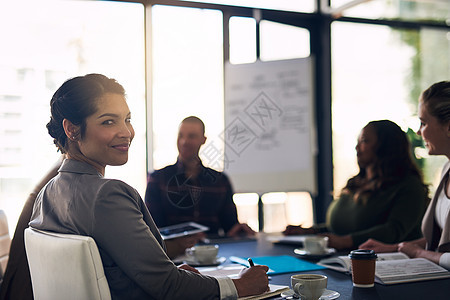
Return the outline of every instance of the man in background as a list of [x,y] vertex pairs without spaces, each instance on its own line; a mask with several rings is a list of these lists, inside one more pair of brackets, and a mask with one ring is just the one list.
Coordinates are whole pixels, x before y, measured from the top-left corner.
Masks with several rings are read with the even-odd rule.
[[[208,237],[234,237],[242,235],[253,235],[256,233],[246,224],[242,224],[238,222],[236,207],[232,199],[233,193],[231,183],[225,174],[203,166],[199,153],[200,147],[206,143],[204,122],[196,116],[191,116],[184,119],[179,126],[177,145],[179,155],[176,163],[154,172],[149,177],[145,198],[145,202],[157,226],[162,227],[192,221],[209,227]],[[201,234],[197,234],[182,238],[166,241],[169,251],[169,256],[183,253],[185,249],[192,246],[205,236]]]

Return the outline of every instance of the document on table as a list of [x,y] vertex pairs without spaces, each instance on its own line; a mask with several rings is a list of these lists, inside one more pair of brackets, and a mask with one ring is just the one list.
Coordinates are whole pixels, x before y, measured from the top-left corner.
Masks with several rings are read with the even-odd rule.
[[237,278],[238,275],[244,267],[241,265],[233,264],[230,264],[226,265],[222,265],[215,267],[198,267],[197,269],[201,274],[210,276],[215,277],[223,277],[227,276],[231,278]]
[[450,272],[444,268],[424,258],[413,258],[411,259],[393,260],[377,261],[376,268],[376,282],[384,284],[392,284],[436,279],[445,278],[450,278]]
[[283,292],[288,291],[290,288],[288,286],[280,285],[269,284],[269,286],[270,290],[262,294],[251,296],[245,297],[241,297],[237,299],[240,300],[253,300],[264,299],[269,298],[274,296],[279,295]]
[[[227,276],[231,278],[237,278],[238,275],[244,267],[241,265],[231,264],[229,265],[223,265],[216,267],[201,267],[197,268],[201,274],[210,276],[215,277],[222,277]],[[273,296],[278,295],[285,291],[289,290],[288,286],[281,285],[269,284],[269,291],[259,295],[244,297],[239,298],[239,300],[250,300],[265,299]]]

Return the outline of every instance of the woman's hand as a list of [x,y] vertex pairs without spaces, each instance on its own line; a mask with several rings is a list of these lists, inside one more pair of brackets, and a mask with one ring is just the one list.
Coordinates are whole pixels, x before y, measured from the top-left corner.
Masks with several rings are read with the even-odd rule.
[[260,294],[265,292],[269,290],[268,281],[268,274],[267,276],[268,267],[263,265],[259,265],[248,268],[244,268],[239,274],[239,279],[233,279],[239,297],[243,297],[247,296]]
[[398,251],[401,252],[402,252],[409,256],[407,257],[413,258],[420,257],[424,257],[423,253],[425,250],[416,243],[412,242],[403,242],[399,244],[398,245]]
[[387,244],[373,239],[369,239],[357,248],[362,249],[369,250],[373,250],[378,253],[389,252],[397,252],[398,250],[398,244]]
[[439,265],[440,259],[443,253],[441,252],[429,251],[424,249],[424,245],[420,243],[420,240],[415,240],[417,241],[403,242],[398,245],[398,251],[405,253],[407,255],[411,258],[424,258],[429,260]]

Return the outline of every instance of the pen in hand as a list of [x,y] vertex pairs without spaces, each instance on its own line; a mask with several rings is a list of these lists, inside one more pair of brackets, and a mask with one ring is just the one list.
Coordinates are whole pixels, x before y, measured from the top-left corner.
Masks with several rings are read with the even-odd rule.
[[[252,259],[250,258],[247,259],[247,260],[249,264],[249,267],[253,267],[254,265],[254,263]],[[268,280],[271,280],[272,279],[269,275],[268,278]],[[269,270],[270,272],[270,269]]]
[[254,265],[253,260],[250,258],[248,258],[248,260],[250,267],[253,267]]

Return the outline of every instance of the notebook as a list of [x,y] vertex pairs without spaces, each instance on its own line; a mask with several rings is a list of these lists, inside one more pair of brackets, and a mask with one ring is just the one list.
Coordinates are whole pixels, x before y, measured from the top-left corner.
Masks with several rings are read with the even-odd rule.
[[[269,256],[251,257],[255,265],[267,265],[269,268],[268,274],[273,275],[287,273],[316,270],[325,269],[325,267],[291,256],[287,255],[283,255],[279,256]],[[246,258],[241,257],[231,256],[230,261],[244,265],[249,267],[249,264]]]

